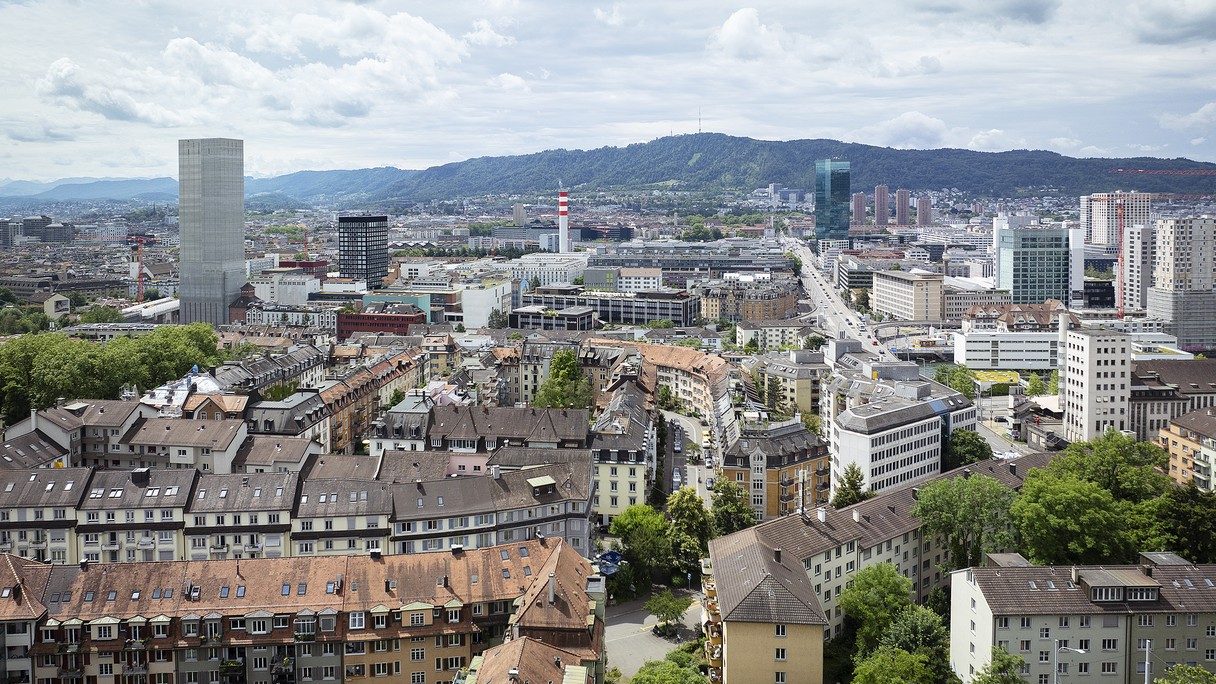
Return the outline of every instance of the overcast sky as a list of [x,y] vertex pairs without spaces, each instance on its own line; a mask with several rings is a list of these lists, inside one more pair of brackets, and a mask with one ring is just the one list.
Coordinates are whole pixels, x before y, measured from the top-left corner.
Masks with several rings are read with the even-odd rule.
[[177,138],[221,136],[245,139],[246,173],[260,177],[299,170],[387,166],[415,169],[472,157],[627,144],[700,129],[765,139],[827,138],[906,148],[1047,149],[1074,156],[1161,156],[1216,161],[1216,3],[1211,0],[780,0],[745,2],[714,0],[583,1],[533,0],[345,2],[334,0],[164,2],[157,1],[0,0],[0,178],[50,179],[74,176],[176,176]]

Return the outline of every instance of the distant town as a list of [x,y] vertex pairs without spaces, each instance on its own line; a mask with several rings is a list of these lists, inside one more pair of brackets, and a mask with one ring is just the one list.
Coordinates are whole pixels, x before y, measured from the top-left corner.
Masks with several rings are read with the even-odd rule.
[[814,187],[754,187],[714,197],[672,189],[591,193],[569,188],[398,205],[268,207],[246,196],[244,140],[213,138],[179,141],[178,201],[54,202],[0,221],[0,616],[7,683],[297,684],[382,678],[412,684],[947,684],[1216,681],[1216,307],[1216,196],[1123,191],[991,199],[946,188],[856,187],[849,159],[813,159]]

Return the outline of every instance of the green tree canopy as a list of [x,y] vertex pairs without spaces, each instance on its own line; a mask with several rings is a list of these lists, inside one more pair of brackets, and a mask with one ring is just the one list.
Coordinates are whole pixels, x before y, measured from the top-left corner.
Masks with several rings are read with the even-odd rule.
[[852,680],[853,684],[935,684],[934,674],[924,655],[911,653],[900,649],[884,646],[858,662],[855,668]]
[[857,293],[854,304],[856,309],[861,312],[868,312],[870,308],[870,290],[867,288],[862,288],[857,291]]
[[992,458],[993,452],[990,444],[977,431],[962,429],[952,431],[943,448],[941,470],[945,472],[967,465]]
[[1042,377],[1036,373],[1035,374],[1031,374],[1028,380],[1026,394],[1030,397],[1037,397],[1046,394],[1046,387]]
[[897,617],[912,605],[910,594],[913,588],[912,579],[902,576],[893,563],[885,562],[863,568],[856,573],[853,583],[842,592],[839,604],[846,614],[857,622],[857,653],[863,656],[870,653],[880,642],[884,634]]
[[508,315],[498,308],[493,308],[488,316],[487,327],[494,329],[503,329],[509,327],[509,319]]
[[969,477],[958,476],[934,481],[920,488],[912,510],[913,515],[922,519],[924,532],[942,536],[949,551],[949,570],[979,565],[985,553],[1004,547],[1012,541],[1008,532],[1010,521],[1010,508],[1014,499],[1014,491],[991,477],[975,473]]
[[1060,475],[1072,475],[1096,484],[1109,492],[1118,501],[1137,502],[1162,495],[1172,484],[1165,473],[1168,468],[1168,454],[1158,446],[1149,442],[1141,442],[1132,437],[1114,430],[1110,430],[1093,440],[1072,443],[1058,456],[1050,461],[1046,469],[1050,473]]
[[609,533],[621,538],[624,546],[624,554],[627,560],[641,571],[647,578],[657,570],[668,565],[671,558],[670,528],[662,513],[649,506],[642,504],[634,504],[612,519]]
[[79,318],[80,323],[86,324],[101,323],[115,323],[122,322],[124,319],[120,311],[114,307],[104,306],[93,306],[81,314]]
[[675,570],[682,574],[688,573],[699,574],[700,560],[708,555],[708,543],[713,531],[713,521],[695,487],[691,486],[684,486],[672,494],[667,500],[666,508],[672,534],[672,548]]
[[711,508],[715,534],[719,536],[729,534],[755,525],[757,521],[755,511],[750,504],[747,493],[734,482],[720,477],[714,484]]
[[954,675],[949,663],[949,630],[941,616],[927,607],[914,605],[898,615],[882,637],[878,650],[888,647],[923,656],[933,676],[933,681],[945,683],[954,681]]
[[643,664],[636,674],[629,679],[629,684],[708,684],[709,679],[698,670],[693,667],[683,667],[672,661],[667,659],[660,661],[649,661]]
[[665,590],[652,596],[643,606],[645,610],[656,618],[660,625],[666,625],[681,620],[684,614],[692,604],[692,597],[677,597],[669,590]]
[[817,334],[813,334],[804,339],[803,348],[809,350],[818,350],[824,346],[828,341],[821,335]]
[[850,462],[845,468],[842,475],[842,480],[832,500],[831,504],[834,508],[839,509],[875,497],[876,493],[872,490],[864,487],[864,475],[856,462]]
[[1022,657],[1008,653],[1005,649],[998,647],[992,647],[992,660],[971,679],[972,684],[1024,684],[1025,680],[1020,676],[1019,671],[1025,662]]
[[1046,389],[1046,393],[1050,395],[1059,395],[1059,382],[1060,378],[1058,370],[1053,370],[1049,377]]
[[976,395],[975,378],[966,367],[955,365],[944,365],[938,367],[935,372],[934,381],[952,388],[970,399],[974,399]]
[[1129,560],[1131,550],[1124,519],[1111,493],[1095,483],[1068,474],[1058,475],[1040,469],[1030,471],[1010,509],[1010,513],[1029,559],[1038,564],[1049,565],[1119,563]]
[[1163,675],[1154,679],[1155,684],[1216,684],[1216,675],[1199,666],[1179,665],[1174,665],[1165,670]]
[[538,389],[533,405],[539,408],[574,408],[589,409],[592,401],[592,393],[589,381],[579,368],[574,351],[567,349],[556,351],[551,362],[548,376]]

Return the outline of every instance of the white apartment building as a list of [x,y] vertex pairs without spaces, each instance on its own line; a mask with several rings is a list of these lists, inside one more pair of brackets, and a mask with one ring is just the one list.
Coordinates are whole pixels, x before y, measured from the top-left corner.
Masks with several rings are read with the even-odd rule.
[[926,479],[939,473],[942,446],[954,429],[974,429],[977,414],[975,405],[959,392],[919,376],[919,365],[907,362],[882,363],[866,362],[857,370],[838,370],[824,381],[821,391],[821,416],[830,447],[833,497],[848,464],[856,464],[862,471],[865,486],[877,491]]
[[1115,286],[1117,296],[1121,291],[1124,309],[1140,311],[1146,309],[1148,290],[1153,281],[1154,258],[1154,232],[1151,226],[1137,224],[1125,226],[1122,244],[1122,266],[1116,266],[1115,271],[1116,279]]
[[530,253],[510,262],[512,279],[528,282],[537,277],[541,286],[555,284],[566,284],[573,283],[574,279],[582,275],[587,266],[588,253]]
[[262,301],[291,306],[306,306],[309,300],[309,295],[320,291],[321,287],[320,281],[314,276],[302,273],[299,269],[289,268],[275,268],[251,277],[249,281],[254,288],[255,295]]
[[662,268],[622,267],[619,274],[617,289],[623,292],[649,291],[662,288]]
[[878,271],[873,274],[874,288],[870,303],[873,310],[900,320],[942,320],[943,290],[943,274],[908,271]]
[[1151,211],[1152,193],[1119,191],[1111,193],[1098,193],[1080,197],[1080,217],[1081,227],[1084,231],[1087,243],[1095,245],[1116,245],[1119,241],[1120,212],[1122,215],[1122,224],[1124,228],[1136,225],[1152,226]]
[[463,323],[467,329],[478,329],[488,326],[490,313],[496,309],[505,314],[511,311],[511,285],[509,281],[484,281],[479,283],[465,285],[461,291],[461,307],[463,314]]
[[250,307],[246,313],[245,323],[249,325],[284,325],[292,327],[302,327],[315,328],[335,332],[337,328],[337,307],[325,308],[317,308],[297,307],[281,305],[266,304]]
[[1129,336],[1120,332],[1082,328],[1068,331],[1066,337],[1065,361],[1061,373],[1061,388],[1064,394],[1064,418],[1065,438],[1072,442],[1089,440],[1099,436],[1109,429],[1130,430],[1129,417],[1131,345]]
[[1216,343],[1216,218],[1206,217],[1159,220],[1156,225],[1156,241],[1152,258],[1152,287],[1147,288],[1147,311],[1149,316],[1164,320],[1167,331],[1176,335],[1183,347],[1206,347]]
[[965,366],[972,370],[1056,370],[1060,364],[1058,356],[1060,341],[1058,332],[1015,332],[973,331],[966,333],[955,333],[954,338],[954,363]]

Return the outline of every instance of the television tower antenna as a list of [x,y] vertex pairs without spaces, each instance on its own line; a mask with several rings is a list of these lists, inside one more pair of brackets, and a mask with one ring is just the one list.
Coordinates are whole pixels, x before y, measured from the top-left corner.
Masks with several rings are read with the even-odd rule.
[[698,133],[702,133],[702,116],[701,109],[699,106],[698,111]]

